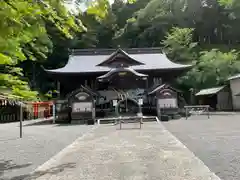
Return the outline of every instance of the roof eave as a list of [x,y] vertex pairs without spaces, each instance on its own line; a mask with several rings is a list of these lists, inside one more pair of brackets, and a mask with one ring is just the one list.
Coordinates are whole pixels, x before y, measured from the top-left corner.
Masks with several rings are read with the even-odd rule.
[[[44,69],[44,71],[50,74],[90,74],[101,73],[105,73],[110,72],[106,70],[100,71],[91,71],[79,72],[73,71],[75,72],[63,71],[56,71],[60,69],[55,69],[52,70],[48,69]],[[160,68],[144,69],[138,69],[135,71],[155,71],[153,70],[159,71],[174,70],[187,70],[193,67],[191,66],[193,65],[186,65],[185,67],[181,67],[169,68]],[[61,69],[63,68],[59,68]]]
[[205,93],[201,93],[201,91],[205,90],[209,90],[212,88],[204,89],[200,90],[199,92],[194,95],[197,96],[202,96],[213,95],[217,94],[223,90],[226,86],[227,85],[222,86],[217,88],[219,88],[216,92],[208,93],[203,94]]

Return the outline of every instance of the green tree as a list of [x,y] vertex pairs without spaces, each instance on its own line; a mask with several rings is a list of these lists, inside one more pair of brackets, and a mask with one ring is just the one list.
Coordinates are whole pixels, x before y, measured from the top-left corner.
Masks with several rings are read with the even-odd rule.
[[200,56],[198,61],[191,71],[190,71],[184,76],[179,80],[180,83],[189,89],[192,88],[199,90],[205,88],[209,88],[214,86],[223,85],[226,81],[226,80],[229,76],[234,74],[240,72],[240,66],[239,53],[234,50],[233,50],[229,52],[222,52],[217,49],[213,49],[209,51],[204,51],[200,53]]
[[56,0],[48,0],[44,1],[42,0],[30,2],[31,1],[17,0],[10,1],[6,0],[0,2],[0,17],[1,15],[0,24],[0,88],[1,92],[7,90],[8,93],[17,95],[27,99],[35,99],[38,92],[31,91],[29,84],[23,76],[23,72],[19,65],[19,63],[28,59],[36,61],[37,60],[46,58],[52,45],[47,32],[46,26],[49,24],[57,28],[61,34],[71,39],[73,31],[79,31],[83,28],[66,9],[62,1]]
[[197,43],[195,42],[193,42],[193,33],[194,29],[188,28],[181,28],[175,27],[170,30],[170,32],[165,36],[165,40],[162,41],[163,47],[165,52],[169,57],[170,59],[174,61],[183,63],[186,62],[190,63],[197,59],[196,49]]

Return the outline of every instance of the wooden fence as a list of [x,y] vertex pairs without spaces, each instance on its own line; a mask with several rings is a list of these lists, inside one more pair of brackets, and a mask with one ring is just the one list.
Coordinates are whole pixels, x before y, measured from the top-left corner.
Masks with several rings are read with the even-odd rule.
[[[46,118],[50,116],[52,116],[52,104],[51,102],[47,103],[49,102],[42,103],[44,102],[25,102],[23,108],[23,120],[29,120],[41,118]],[[19,121],[20,119],[20,108],[19,101],[5,98],[6,97],[0,96],[0,123],[15,122]]]

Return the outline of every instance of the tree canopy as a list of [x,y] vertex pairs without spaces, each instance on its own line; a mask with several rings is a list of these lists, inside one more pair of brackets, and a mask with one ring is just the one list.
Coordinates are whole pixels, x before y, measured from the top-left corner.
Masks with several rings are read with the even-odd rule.
[[[205,88],[223,84],[228,76],[240,72],[239,55],[239,46],[240,36],[239,32],[240,12],[240,1],[236,0],[132,0],[125,1],[123,0],[114,0],[112,4],[107,0],[81,0],[75,1],[76,11],[73,13],[66,8],[65,3],[69,3],[72,0],[37,0],[33,1],[21,0],[5,0],[0,2],[0,91],[5,91],[10,94],[18,95],[26,99],[36,99],[40,95],[55,89],[54,83],[41,83],[47,79],[41,67],[43,65],[48,68],[56,68],[64,66],[68,58],[68,49],[73,48],[114,48],[120,45],[123,47],[162,47],[162,49],[172,61],[180,63],[194,64],[194,68],[178,79],[177,82],[184,90]],[[86,11],[81,10],[81,3],[85,3]]]
[[63,37],[72,38],[73,32],[81,31],[83,27],[66,9],[62,1],[56,0],[41,1],[41,0],[32,1],[20,0],[5,0],[0,2],[0,17],[1,15],[0,24],[0,64],[1,68],[0,75],[0,90],[9,92],[7,93],[18,95],[28,99],[35,99],[37,96],[37,92],[31,91],[29,82],[25,78],[20,63],[26,60],[41,61],[47,58],[53,47],[48,30],[50,28],[55,28]]

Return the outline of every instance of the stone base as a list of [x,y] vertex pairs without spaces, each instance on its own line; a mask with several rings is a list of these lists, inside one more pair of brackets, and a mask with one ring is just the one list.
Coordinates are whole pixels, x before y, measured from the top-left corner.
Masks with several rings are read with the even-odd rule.
[[86,124],[86,121],[84,120],[71,120],[71,124]]
[[160,119],[162,121],[169,121],[169,116],[167,115],[162,115]]
[[71,124],[80,124],[93,125],[95,124],[95,120],[90,119],[88,120],[84,120],[80,119],[82,120],[71,120]]

